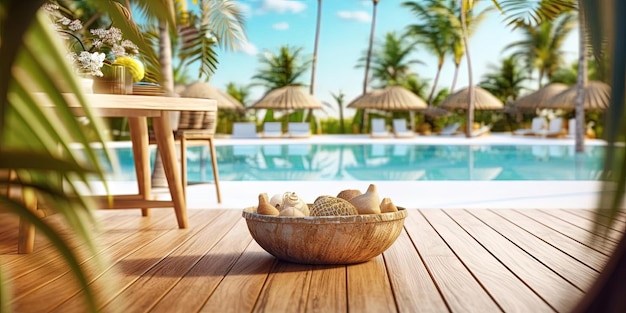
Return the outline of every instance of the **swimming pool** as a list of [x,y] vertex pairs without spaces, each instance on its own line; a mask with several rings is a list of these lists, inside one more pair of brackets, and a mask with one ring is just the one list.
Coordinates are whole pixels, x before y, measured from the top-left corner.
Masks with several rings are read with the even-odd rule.
[[[584,154],[576,156],[572,145],[433,145],[402,143],[343,144],[325,143],[301,143],[283,144],[265,143],[267,144],[221,145],[216,146],[220,181],[407,181],[430,180],[436,181],[463,180],[485,181],[490,180],[598,180],[602,172],[604,146],[587,146]],[[187,152],[189,182],[213,182],[213,177],[208,146],[191,146]],[[131,147],[119,147],[114,149],[118,157],[121,170],[108,176],[113,181],[127,181],[135,179]],[[151,160],[153,165],[155,151],[151,150]]]

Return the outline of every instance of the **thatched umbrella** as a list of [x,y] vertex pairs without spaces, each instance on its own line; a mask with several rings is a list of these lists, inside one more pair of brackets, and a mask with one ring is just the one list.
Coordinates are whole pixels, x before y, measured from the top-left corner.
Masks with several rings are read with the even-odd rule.
[[321,102],[313,96],[303,90],[302,86],[291,85],[272,90],[269,92],[253,105],[251,108],[258,109],[290,110],[305,109],[321,109],[323,106]]
[[552,98],[568,88],[568,86],[564,84],[560,83],[551,83],[536,91],[528,95],[522,97],[516,100],[512,105],[515,108],[519,110],[529,111],[533,111],[539,108],[546,108],[549,104],[549,102]]
[[196,82],[186,86],[183,90],[179,92],[180,97],[195,98],[209,98],[217,100],[218,109],[233,110],[243,111],[245,108],[239,101],[227,93],[205,82]]
[[[585,87],[583,105],[585,110],[600,110],[608,108],[611,89],[609,85],[599,81],[589,81]],[[575,109],[576,101],[577,85],[573,85],[549,99],[547,108],[571,110]]]
[[386,111],[410,111],[410,127],[413,131],[414,121],[413,111],[425,109],[428,107],[427,103],[422,99],[404,87],[398,86],[389,86],[382,89],[375,90],[360,96],[350,103],[347,107],[355,109],[374,109]]
[[[504,106],[502,102],[490,93],[482,88],[478,86],[474,87],[474,103],[474,108],[477,110],[498,110],[503,108]],[[450,110],[461,109],[466,110],[468,107],[468,88],[464,88],[448,96],[440,105],[440,107]]]
[[408,111],[428,108],[426,102],[412,92],[401,86],[390,86],[383,89],[374,90],[370,92],[360,96],[350,103],[347,107],[355,109],[374,109],[386,111]]

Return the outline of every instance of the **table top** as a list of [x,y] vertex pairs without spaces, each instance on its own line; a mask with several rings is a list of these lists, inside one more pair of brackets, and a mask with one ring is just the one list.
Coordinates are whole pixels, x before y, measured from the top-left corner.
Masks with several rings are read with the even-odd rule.
[[[154,96],[127,95],[113,94],[85,94],[86,99],[92,108],[101,116],[158,116],[164,111],[217,111],[217,101],[213,99],[176,97]],[[64,93],[63,95],[70,107],[76,108],[75,113],[79,114],[83,111],[79,107],[76,95],[71,93]],[[50,99],[45,93],[37,93],[36,95],[40,100],[41,106],[52,106]]]

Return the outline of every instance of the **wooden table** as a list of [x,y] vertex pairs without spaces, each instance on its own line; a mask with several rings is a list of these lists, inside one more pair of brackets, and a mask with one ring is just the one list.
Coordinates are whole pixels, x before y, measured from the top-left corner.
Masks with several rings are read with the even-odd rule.
[[[146,216],[149,208],[174,208],[179,228],[188,228],[188,222],[186,208],[186,201],[184,196],[181,175],[179,171],[172,128],[170,122],[169,111],[217,111],[217,101],[212,99],[185,98],[154,96],[120,95],[113,94],[89,94],[85,96],[96,114],[103,117],[128,117],[139,193],[135,195],[114,195],[112,206],[104,196],[101,200],[101,208],[112,209],[118,209],[141,208],[144,215]],[[158,200],[153,197],[151,190],[150,161],[149,154],[149,142],[147,118],[151,118],[157,147],[163,162],[164,170],[168,184],[171,200]],[[79,106],[74,94],[64,94],[70,107],[77,107],[74,111],[78,115],[82,115],[83,111]],[[42,94],[43,104],[47,97]]]

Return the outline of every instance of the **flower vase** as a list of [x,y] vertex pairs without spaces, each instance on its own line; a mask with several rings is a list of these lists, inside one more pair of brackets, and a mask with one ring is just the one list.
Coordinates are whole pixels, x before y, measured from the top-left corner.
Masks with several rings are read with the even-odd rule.
[[94,77],[93,86],[93,92],[96,93],[119,94],[132,94],[132,87],[133,83],[132,74],[122,66],[109,66],[106,71],[103,69],[104,76],[100,77]]

